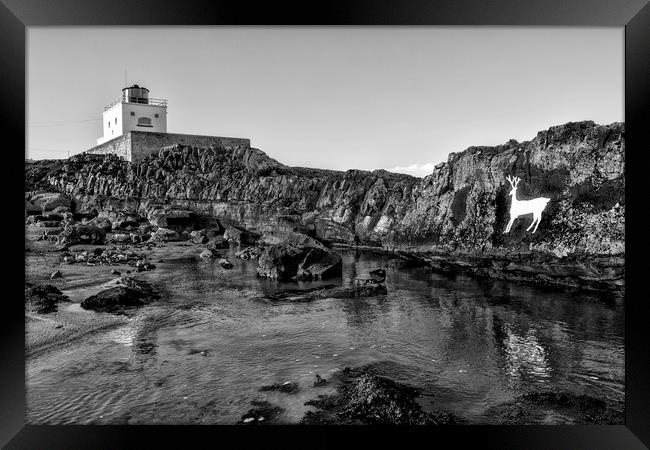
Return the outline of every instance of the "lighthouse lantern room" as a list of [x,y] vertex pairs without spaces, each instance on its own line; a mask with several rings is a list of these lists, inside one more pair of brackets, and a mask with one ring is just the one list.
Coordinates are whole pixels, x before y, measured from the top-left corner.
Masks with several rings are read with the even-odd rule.
[[96,141],[98,145],[102,144],[131,131],[143,131],[167,133],[167,100],[149,98],[149,89],[136,84],[122,89],[122,95],[105,107],[103,114],[103,136]]

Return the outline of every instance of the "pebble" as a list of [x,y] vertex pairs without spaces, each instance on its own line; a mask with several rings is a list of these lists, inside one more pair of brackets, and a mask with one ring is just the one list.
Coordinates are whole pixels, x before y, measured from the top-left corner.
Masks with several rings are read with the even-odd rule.
[[58,270],[57,270],[51,274],[50,279],[53,279],[62,277],[62,273]]
[[249,423],[255,420],[255,418],[251,417],[247,418],[242,421],[245,423]]

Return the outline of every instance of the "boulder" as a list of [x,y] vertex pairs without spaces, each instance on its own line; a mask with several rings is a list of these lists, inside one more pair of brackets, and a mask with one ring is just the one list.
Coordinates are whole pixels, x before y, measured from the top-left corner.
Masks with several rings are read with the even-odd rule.
[[132,241],[130,235],[126,233],[115,233],[110,236],[108,240],[111,242],[120,243],[129,243]]
[[106,217],[95,217],[87,221],[83,224],[87,225],[94,226],[101,229],[106,233],[111,231],[113,227],[111,221]]
[[158,228],[151,236],[149,240],[151,242],[161,242],[180,241],[181,237],[178,232],[167,228]]
[[44,314],[55,312],[58,308],[57,303],[69,301],[68,297],[62,294],[60,290],[54,286],[45,284],[41,285],[34,285],[30,283],[25,283],[25,299],[26,309],[29,311]]
[[109,288],[87,298],[81,302],[80,306],[85,309],[89,309],[102,312],[118,313],[123,312],[128,308],[142,306],[156,299],[159,295],[148,283],[128,277],[123,277],[118,281],[121,285]]
[[224,258],[221,258],[218,263],[219,263],[220,266],[226,269],[230,269],[234,266],[233,265],[231,262]]
[[255,406],[242,416],[240,424],[254,425],[265,424],[272,424],[276,423],[281,415],[285,411],[280,407],[272,404],[267,401],[254,400],[250,403]]
[[61,278],[63,276],[61,271],[59,270],[57,270],[50,275],[50,279]]
[[205,260],[210,260],[215,258],[219,255],[209,249],[205,249],[200,253],[200,257]]
[[320,376],[321,375],[316,374],[315,377],[313,384],[313,387],[319,387],[327,385],[328,381]]
[[218,235],[208,242],[207,246],[210,248],[217,249],[224,249],[229,248],[229,240],[225,239],[223,235]]
[[300,390],[299,385],[295,382],[287,381],[283,383],[275,383],[271,385],[267,385],[263,386],[258,390],[262,391],[276,391],[284,393],[292,394],[297,392]]
[[335,394],[321,397],[317,400],[309,401],[305,403],[320,409],[314,412],[307,412],[300,422],[304,424],[363,424],[386,425],[420,425],[455,424],[464,422],[453,414],[445,411],[439,410],[434,413],[425,412],[415,399],[419,394],[419,390],[372,373],[365,368],[355,369],[346,368],[341,372],[344,384],[340,386]]
[[88,225],[77,224],[66,227],[58,237],[57,243],[63,245],[87,244],[100,245],[105,243],[105,231],[97,227]]
[[300,241],[293,239],[269,247],[259,256],[257,272],[259,276],[264,277],[282,279],[321,279],[341,275],[342,265],[341,257],[313,239]]
[[264,249],[260,247],[256,246],[249,246],[237,251],[235,254],[235,257],[246,260],[257,259],[262,253]]
[[227,241],[235,243],[238,245],[252,245],[260,238],[260,234],[240,227],[236,227],[231,225],[226,227],[225,231],[223,236]]
[[198,244],[204,244],[208,243],[209,239],[207,235],[207,230],[203,229],[201,230],[197,230],[193,231],[190,233],[190,237],[193,243]]
[[51,211],[61,206],[69,208],[71,207],[71,201],[59,193],[42,193],[36,195],[32,200],[32,204],[37,207],[41,208],[43,212],[47,211]]

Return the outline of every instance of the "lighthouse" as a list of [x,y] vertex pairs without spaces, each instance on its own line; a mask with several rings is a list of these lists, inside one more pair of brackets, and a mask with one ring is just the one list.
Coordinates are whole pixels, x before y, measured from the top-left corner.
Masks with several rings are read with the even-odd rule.
[[135,84],[123,89],[119,97],[105,107],[102,115],[103,127],[103,136],[97,140],[97,144],[83,153],[102,155],[112,154],[132,163],[139,163],[151,155],[159,152],[162,148],[177,145],[191,146],[201,148],[231,148],[250,149],[250,140],[246,138],[171,133],[167,133],[167,100],[150,98],[148,88]]
[[123,89],[120,96],[104,108],[102,116],[103,128],[103,136],[97,139],[97,144],[99,145],[133,131],[167,133],[167,100],[149,98],[149,89],[135,84]]

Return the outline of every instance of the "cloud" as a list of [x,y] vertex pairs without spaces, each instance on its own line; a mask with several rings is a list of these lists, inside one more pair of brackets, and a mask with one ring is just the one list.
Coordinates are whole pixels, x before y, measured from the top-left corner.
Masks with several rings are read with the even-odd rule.
[[391,172],[403,173],[419,177],[423,177],[432,173],[436,163],[432,162],[428,162],[423,164],[419,164],[415,163],[408,166],[397,166],[387,170]]

